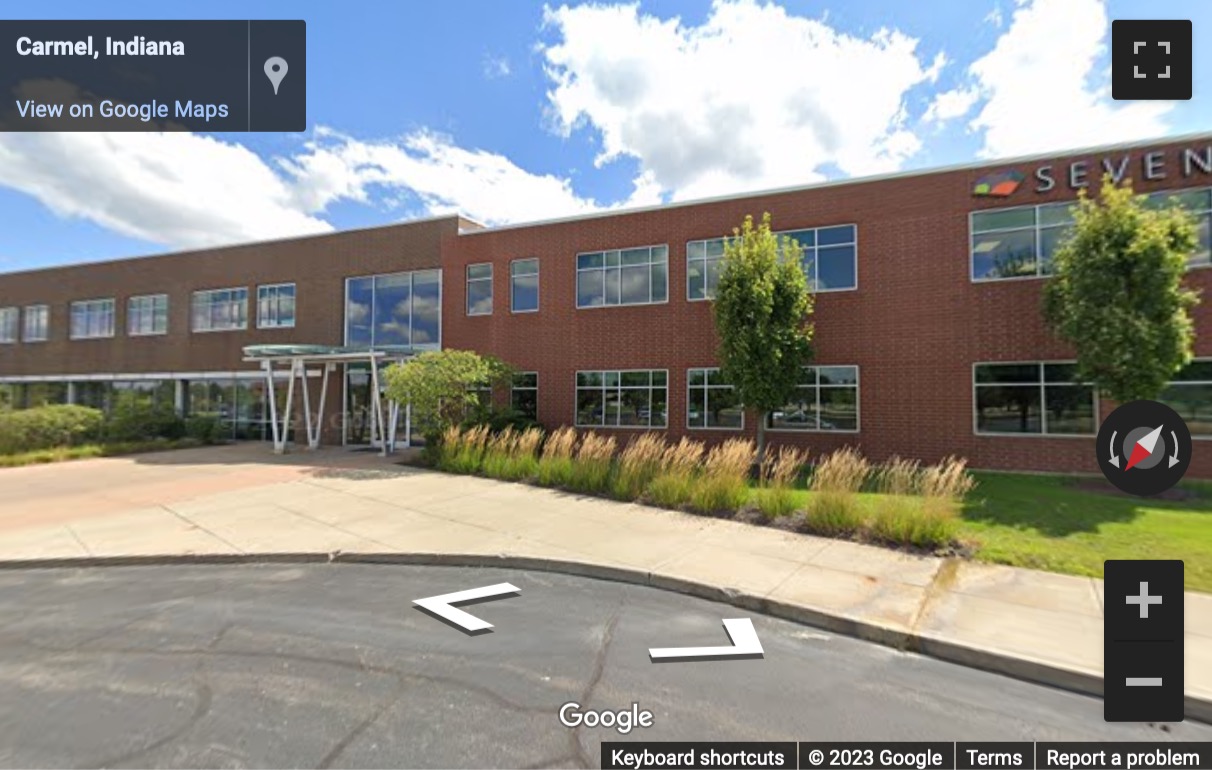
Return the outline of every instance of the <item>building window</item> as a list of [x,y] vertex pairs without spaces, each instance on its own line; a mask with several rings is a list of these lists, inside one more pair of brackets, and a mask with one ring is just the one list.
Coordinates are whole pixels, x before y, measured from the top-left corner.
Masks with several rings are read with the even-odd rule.
[[735,392],[735,388],[723,378],[719,368],[688,369],[687,427],[693,429],[742,429],[744,424],[743,417],[743,408]]
[[441,270],[435,269],[348,279],[346,285],[345,325],[347,345],[425,349],[438,349],[441,339]]
[[466,314],[470,316],[481,315],[490,315],[493,310],[493,266],[490,262],[482,264],[468,265],[467,270],[466,286],[467,300]]
[[511,311],[515,313],[536,312],[539,308],[539,261],[536,257],[512,261],[510,266],[511,276]]
[[46,341],[49,336],[49,305],[43,304],[39,305],[25,306],[23,314],[23,322],[22,339],[26,342],[35,342]]
[[70,320],[70,338],[74,340],[84,339],[107,338],[114,336],[114,326],[115,304],[113,298],[72,302]]
[[128,335],[134,336],[161,335],[167,333],[168,321],[168,296],[163,294],[130,297],[128,301],[127,319],[128,323]]
[[293,282],[284,284],[264,285],[258,287],[257,295],[258,301],[258,328],[294,328],[296,318],[296,286]]
[[247,328],[248,318],[248,289],[242,288],[211,290],[194,292],[192,303],[192,328],[194,332],[242,330]]
[[576,373],[576,394],[577,400],[576,425],[586,427],[666,427],[668,397],[667,370],[630,370],[626,371],[585,371]]
[[[1051,274],[1052,259],[1057,249],[1072,232],[1076,203],[1071,201],[1039,205],[978,211],[971,214],[971,268],[973,281],[982,281],[1045,276]],[[1145,207],[1154,208],[1176,205],[1186,210],[1194,217],[1197,231],[1197,248],[1188,263],[1189,267],[1212,265],[1212,188],[1178,191],[1160,191],[1143,196]]]
[[974,367],[974,381],[975,429],[978,434],[1026,434],[1093,435],[1096,431],[1097,406],[1094,387],[1087,383],[1075,382],[1075,366],[1069,363],[1030,363],[979,364]]
[[1200,438],[1212,438],[1212,360],[1197,360],[1190,363],[1174,376],[1172,381],[1156,399],[1173,409],[1184,419],[1192,436]]
[[804,375],[795,397],[781,408],[770,413],[767,426],[775,430],[791,430],[841,432],[857,432],[859,428],[859,386],[857,365],[839,366],[814,366],[804,367]]
[[668,246],[656,246],[577,254],[577,307],[582,308],[659,303],[667,301],[668,267]]
[[19,312],[17,307],[0,308],[0,344],[9,344],[18,342]]
[[[795,240],[802,249],[802,265],[810,290],[817,292],[857,289],[857,227],[852,224],[780,232],[775,234],[779,237],[781,254],[784,237]],[[688,299],[694,301],[714,298],[722,264],[726,238],[689,242],[687,248],[687,265]]]
[[511,408],[516,412],[537,421],[538,381],[538,372],[521,372],[513,375],[511,386]]

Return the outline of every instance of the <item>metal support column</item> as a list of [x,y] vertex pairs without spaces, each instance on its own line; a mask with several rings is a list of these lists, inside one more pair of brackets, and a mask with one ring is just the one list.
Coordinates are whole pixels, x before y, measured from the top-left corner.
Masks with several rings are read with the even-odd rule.
[[375,356],[370,356],[372,429],[371,438],[373,443],[376,436],[376,426],[381,455],[386,456],[387,452],[387,441],[382,408],[382,400],[380,391],[378,365]]
[[275,454],[282,454],[284,450],[284,436],[280,431],[280,427],[278,419],[272,362],[267,360],[262,362],[262,367],[266,375],[266,383],[270,412],[273,444]]

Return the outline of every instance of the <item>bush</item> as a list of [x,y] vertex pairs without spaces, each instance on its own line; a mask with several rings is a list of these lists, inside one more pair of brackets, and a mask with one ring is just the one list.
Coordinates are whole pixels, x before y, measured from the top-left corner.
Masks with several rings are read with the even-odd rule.
[[10,454],[81,445],[99,438],[104,417],[99,410],[78,405],[51,405],[46,406],[0,413],[0,454]]
[[105,421],[103,432],[105,440],[111,442],[136,442],[157,438],[178,439],[184,436],[186,432],[184,420],[177,415],[173,407],[167,404],[157,404],[143,400],[133,393],[122,393],[116,401]]
[[763,515],[770,518],[775,518],[788,515],[794,512],[796,507],[793,488],[801,470],[807,460],[808,452],[784,445],[778,452],[768,454],[761,469],[762,486],[755,492],[755,503]]
[[590,494],[599,494],[607,490],[615,452],[618,444],[614,437],[606,437],[590,432],[583,436],[572,465],[569,487],[577,491]]
[[223,424],[215,415],[198,415],[186,418],[184,422],[184,435],[203,444],[219,444],[225,436]]
[[537,450],[542,440],[542,430],[533,427],[519,433],[510,427],[488,439],[482,463],[482,471],[490,477],[512,481],[528,479],[536,475],[538,467]]
[[809,531],[828,536],[847,536],[861,531],[865,525],[865,518],[857,494],[863,487],[868,478],[871,468],[869,461],[864,458],[853,447],[846,447],[829,454],[814,470],[811,483],[814,494],[809,501],[806,522]]
[[438,459],[436,464],[439,469],[453,473],[472,474],[481,470],[490,433],[485,425],[464,430],[454,425],[446,430],[442,435]]
[[621,453],[611,485],[612,495],[623,500],[637,500],[645,491],[651,482],[663,469],[663,463],[667,447],[663,438],[654,433],[645,433],[632,439]]
[[666,448],[661,464],[663,470],[649,483],[645,496],[648,501],[656,505],[672,508],[677,508],[689,503],[694,486],[695,478],[705,450],[703,443],[683,437],[677,445]]
[[752,440],[730,439],[711,449],[707,456],[703,470],[691,492],[690,503],[697,510],[710,513],[738,509],[743,503],[747,493],[747,483],[755,451]]
[[889,542],[926,548],[944,546],[954,542],[958,526],[958,517],[963,498],[974,486],[975,482],[967,471],[965,461],[949,456],[937,465],[922,469],[917,464],[895,458],[884,467],[880,477],[895,480],[880,484],[885,494],[879,501],[869,526],[872,536]]
[[544,443],[537,470],[539,483],[545,486],[565,487],[570,485],[573,473],[573,458],[577,442],[577,435],[574,429],[566,426],[558,429],[548,437]]
[[471,415],[461,424],[465,430],[474,427],[485,426],[492,434],[497,434],[509,429],[520,434],[532,429],[542,429],[542,425],[528,416],[511,408],[497,410],[481,408],[472,411]]

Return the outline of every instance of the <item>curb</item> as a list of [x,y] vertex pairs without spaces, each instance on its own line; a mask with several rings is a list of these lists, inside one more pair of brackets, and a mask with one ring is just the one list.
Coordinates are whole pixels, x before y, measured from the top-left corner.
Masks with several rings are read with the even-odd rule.
[[[632,568],[539,557],[459,553],[356,553],[339,551],[331,553],[308,552],[115,556],[111,557],[73,557],[0,561],[0,571],[14,570],[138,566],[274,564],[367,564],[480,568],[502,568],[549,572],[650,587],[717,602],[917,654],[1022,680],[1102,698],[1104,678],[1091,672],[1062,667],[1047,662],[961,644],[935,636],[766,598],[738,590]],[[1186,694],[1184,699],[1186,719],[1212,724],[1212,700]]]

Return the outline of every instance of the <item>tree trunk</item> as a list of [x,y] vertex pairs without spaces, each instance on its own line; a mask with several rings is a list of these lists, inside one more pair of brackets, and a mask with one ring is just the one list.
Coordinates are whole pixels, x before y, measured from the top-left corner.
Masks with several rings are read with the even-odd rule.
[[766,433],[765,424],[767,416],[767,412],[763,411],[758,411],[758,422],[756,428],[756,449],[755,464],[759,474],[765,459],[766,445]]

